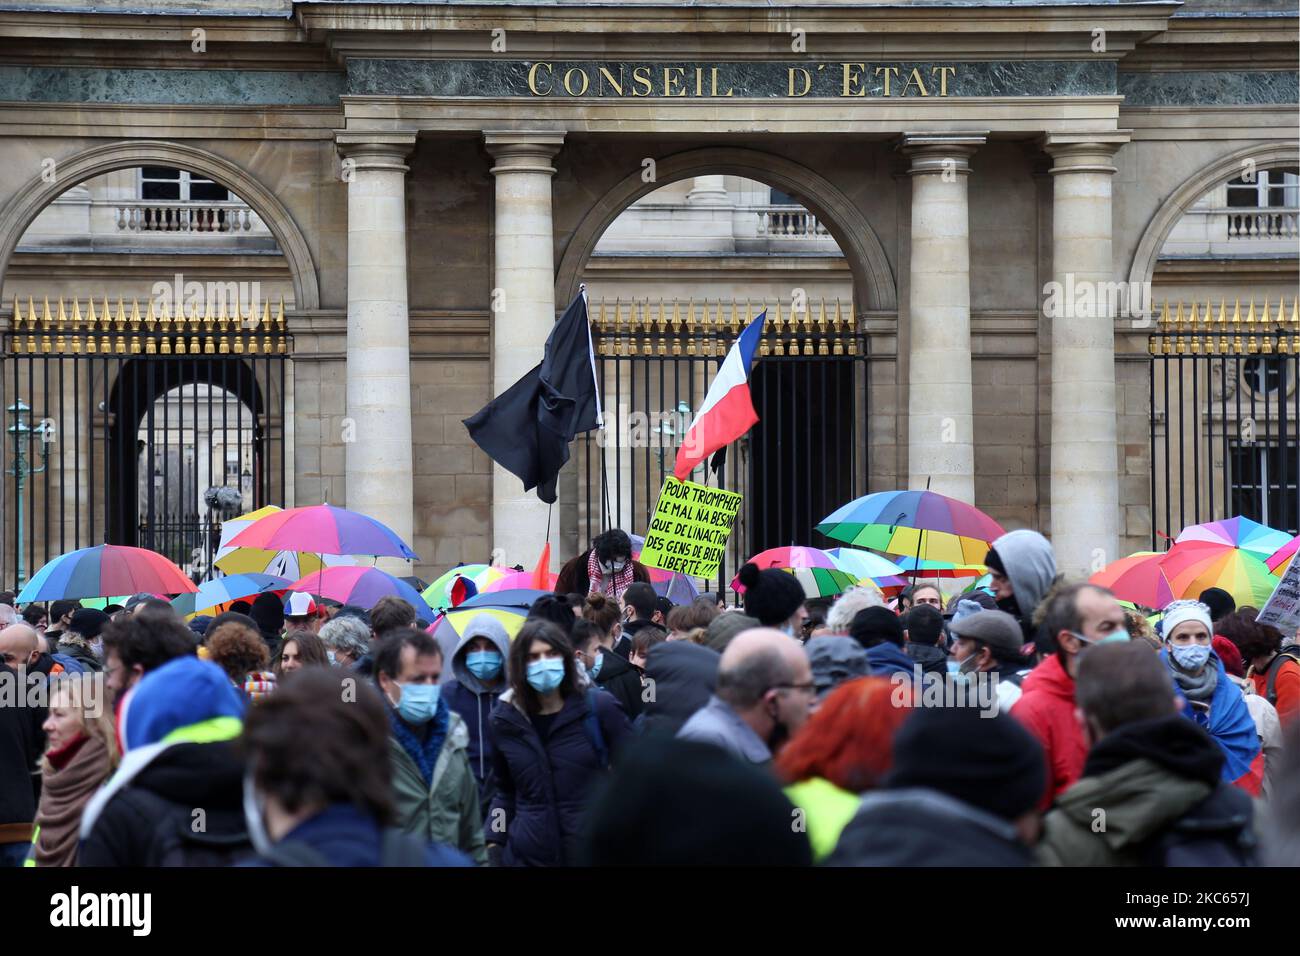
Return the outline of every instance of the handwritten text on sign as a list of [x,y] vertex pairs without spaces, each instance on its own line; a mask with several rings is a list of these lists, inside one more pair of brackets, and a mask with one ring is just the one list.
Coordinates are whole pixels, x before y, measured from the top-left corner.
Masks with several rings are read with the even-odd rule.
[[1270,597],[1255,619],[1257,624],[1270,624],[1286,635],[1292,634],[1300,623],[1300,556],[1296,556],[1291,562],[1286,572]]
[[670,476],[665,480],[639,559],[643,565],[706,579],[716,573],[725,552],[725,546],[741,504],[742,494],[708,487],[692,482],[681,482]]

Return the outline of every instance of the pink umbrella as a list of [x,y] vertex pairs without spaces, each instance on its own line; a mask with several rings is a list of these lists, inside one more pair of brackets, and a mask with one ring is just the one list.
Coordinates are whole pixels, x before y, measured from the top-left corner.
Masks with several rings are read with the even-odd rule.
[[[491,582],[481,589],[480,593],[488,593],[507,590],[520,589],[530,589],[534,587],[533,583],[535,576],[535,572],[530,570],[511,572]],[[548,587],[553,589],[558,578],[558,574],[548,573]]]
[[330,505],[320,505],[288,509],[270,514],[254,522],[227,543],[232,547],[247,547],[273,551],[295,551],[320,554],[390,556],[418,560],[418,555],[390,528],[369,516]]
[[1300,546],[1300,535],[1298,535],[1267,558],[1266,564],[1272,573],[1280,577],[1285,573]]

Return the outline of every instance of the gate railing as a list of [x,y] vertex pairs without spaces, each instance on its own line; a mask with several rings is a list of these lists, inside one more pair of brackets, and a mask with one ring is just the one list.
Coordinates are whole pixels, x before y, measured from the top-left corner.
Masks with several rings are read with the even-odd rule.
[[1255,300],[1213,303],[1165,303],[1155,330],[1149,337],[1151,419],[1150,423],[1152,548],[1161,548],[1185,526],[1240,514],[1294,535],[1300,522],[1300,303],[1293,299],[1288,312],[1283,301],[1257,307]]
[[283,304],[223,302],[182,306],[173,315],[166,305],[118,298],[115,307],[104,298],[15,302],[12,323],[0,338],[0,405],[6,416],[0,454],[4,464],[4,500],[0,518],[0,580],[12,587],[58,554],[101,543],[131,544],[154,549],[183,567],[194,564],[196,553],[208,551],[205,491],[211,486],[237,486],[250,508],[284,501],[287,461],[284,437],[287,365],[291,346]]
[[714,590],[726,589],[742,561],[765,548],[794,543],[833,546],[833,542],[814,540],[813,526],[837,506],[864,492],[868,470],[866,397],[868,388],[867,339],[854,322],[851,304],[789,301],[668,299],[627,301],[591,301],[589,309],[605,415],[605,429],[580,437],[577,448],[579,546],[583,547],[603,529],[616,526],[643,535],[665,477],[673,472],[678,447],[737,334],[766,307],[767,321],[749,384],[759,421],[746,437],[730,446],[717,474],[706,464],[698,465],[691,480],[742,492],[745,499],[718,575],[708,583]]

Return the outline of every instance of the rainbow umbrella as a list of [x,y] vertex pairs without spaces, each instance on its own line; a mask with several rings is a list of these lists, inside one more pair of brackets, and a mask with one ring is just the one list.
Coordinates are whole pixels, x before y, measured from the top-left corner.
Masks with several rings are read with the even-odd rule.
[[1174,545],[1161,561],[1160,566],[1168,579],[1175,598],[1196,598],[1204,589],[1217,586],[1231,594],[1239,607],[1249,605],[1261,608],[1280,581],[1269,570],[1263,559],[1248,551],[1234,547],[1200,541],[1192,541]]
[[1267,559],[1290,542],[1291,536],[1287,533],[1261,524],[1243,516],[1238,516],[1186,527],[1175,539],[1175,544],[1194,542],[1205,542],[1238,548],[1262,559]]
[[1280,577],[1285,573],[1300,546],[1300,535],[1298,535],[1267,558],[1266,563],[1272,573]]
[[[103,610],[108,606],[115,604],[124,606],[126,602],[132,595],[120,595],[118,596],[103,596],[95,598],[88,598],[80,600],[80,604],[84,607]],[[166,600],[167,598],[164,594],[161,599]]]
[[[794,575],[803,588],[806,596],[810,598],[837,595],[859,583],[859,577],[840,568],[828,553],[820,549],[801,546],[785,546],[766,550],[750,558],[748,563],[754,563],[761,569],[778,569]],[[729,586],[738,593],[743,593],[745,589],[736,577]]]
[[477,595],[443,614],[431,631],[442,647],[453,646],[476,615],[485,614],[500,621],[512,639],[518,634],[533,603],[539,598],[552,592],[532,589],[516,589]]
[[375,567],[354,566],[327,568],[307,575],[288,586],[291,590],[304,591],[347,604],[370,608],[382,597],[395,596],[404,599],[415,608],[417,616],[431,621],[437,614],[410,584]]
[[[535,575],[532,570],[520,571],[509,570],[506,574],[487,583],[479,592],[484,594],[507,590],[532,589]],[[548,585],[553,588],[558,577],[557,573],[548,573]]]
[[269,505],[221,523],[221,539],[212,564],[227,575],[258,573],[295,580],[324,566],[344,566],[357,564],[352,556],[289,551],[273,551],[263,549],[231,546],[233,538],[262,518],[283,511],[278,506]]
[[422,597],[433,608],[450,608],[452,601],[451,591],[458,577],[464,577],[474,584],[480,593],[491,583],[516,572],[511,568],[485,564],[463,564],[452,568],[436,579],[423,590]]
[[851,545],[891,554],[963,564],[982,563],[992,541],[1005,533],[998,523],[974,506],[932,491],[886,491],[866,495],[839,508],[816,526],[816,530],[829,537]]
[[391,528],[366,515],[325,504],[283,510],[262,517],[234,536],[229,543],[232,547],[250,547],[274,551],[284,550],[317,554],[387,556],[418,560],[418,556]]
[[909,583],[903,575],[903,568],[889,559],[870,551],[845,547],[839,547],[825,550],[840,569],[854,576],[858,581],[873,584],[885,594],[892,594],[903,589]]
[[179,595],[171,602],[177,613],[186,616],[198,613],[265,592],[283,591],[291,587],[289,579],[268,574],[250,573],[227,576],[203,582],[196,592]]
[[1090,583],[1108,588],[1119,598],[1151,608],[1162,608],[1174,599],[1173,588],[1162,564],[1168,552],[1141,551],[1114,561],[1088,579]]
[[147,549],[113,545],[100,545],[74,551],[54,558],[33,575],[16,599],[20,603],[129,594],[144,592],[170,594],[197,591],[196,587],[177,566],[161,555]]
[[954,578],[981,577],[987,573],[987,568],[984,564],[964,563],[923,559],[918,561],[914,555],[896,557],[895,562],[906,573],[923,578]]

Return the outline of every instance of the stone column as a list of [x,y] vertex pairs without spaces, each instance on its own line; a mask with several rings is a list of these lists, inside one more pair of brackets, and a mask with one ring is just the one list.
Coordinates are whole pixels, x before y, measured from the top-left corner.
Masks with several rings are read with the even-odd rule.
[[1129,133],[1048,134],[1042,144],[1053,160],[1053,205],[1052,287],[1045,290],[1045,306],[1051,326],[1051,537],[1060,570],[1073,578],[1084,578],[1118,557],[1119,513],[1114,328],[1114,304],[1107,295],[1113,278],[1112,243],[1112,157]]
[[[494,275],[492,326],[492,395],[499,395],[542,360],[545,342],[556,319],[552,193],[553,159],[563,143],[563,132],[485,132],[485,145],[495,162],[491,170],[495,178]],[[539,500],[535,490],[525,492],[520,479],[494,463],[492,489],[492,539],[496,562],[533,567],[547,537],[548,505]],[[558,500],[550,512],[552,551],[558,550],[560,504]]]
[[686,203],[693,205],[729,205],[729,199],[725,184],[725,175],[703,175],[694,177],[692,188],[686,197]]
[[[347,420],[343,422],[345,457],[346,507],[377,518],[413,546],[414,523],[405,194],[406,158],[414,148],[415,132],[401,131],[385,133],[337,133],[336,141],[345,164],[344,173],[348,186],[347,374],[346,379]],[[380,568],[399,575],[410,573],[407,561],[391,558],[379,561]],[[433,555],[420,555],[428,563]]]
[[904,135],[899,148],[909,157],[912,188],[909,309],[910,335],[908,378],[909,462],[908,488],[932,490],[974,504],[973,403],[971,365],[968,191],[969,158],[986,139],[986,133],[913,133]]

